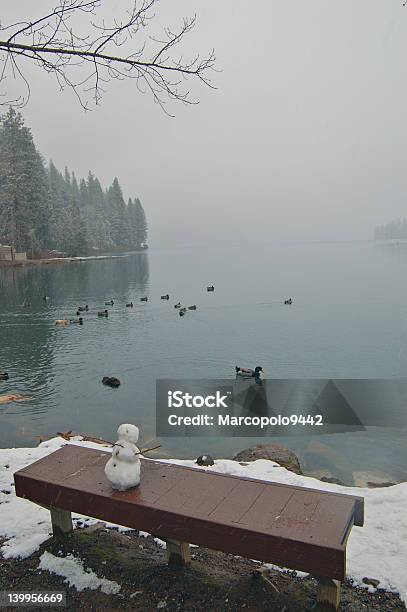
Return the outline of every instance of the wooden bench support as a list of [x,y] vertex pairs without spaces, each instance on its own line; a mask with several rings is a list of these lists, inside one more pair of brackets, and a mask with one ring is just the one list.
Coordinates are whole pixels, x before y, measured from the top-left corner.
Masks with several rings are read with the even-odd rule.
[[339,606],[340,598],[340,593],[341,585],[340,581],[331,579],[318,577],[316,578],[318,582],[317,599],[317,609],[326,609],[337,610]]
[[63,535],[69,533],[73,531],[72,516],[70,511],[63,510],[59,508],[47,505],[42,503],[36,502],[36,504],[50,511],[53,535]]
[[167,562],[171,566],[181,567],[190,564],[191,560],[190,553],[190,545],[187,543],[174,540],[166,540]]
[[52,528],[54,536],[66,534],[72,532],[73,528],[71,512],[57,508],[53,507],[49,507],[51,515]]

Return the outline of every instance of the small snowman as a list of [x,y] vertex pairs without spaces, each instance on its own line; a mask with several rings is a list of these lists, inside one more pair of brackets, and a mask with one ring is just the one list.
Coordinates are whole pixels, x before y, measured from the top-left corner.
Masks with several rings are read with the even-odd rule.
[[117,490],[124,491],[140,484],[140,451],[136,444],[139,437],[139,430],[137,426],[130,424],[121,424],[117,430],[118,440],[113,447],[111,457],[106,464],[105,469],[105,473],[112,487]]

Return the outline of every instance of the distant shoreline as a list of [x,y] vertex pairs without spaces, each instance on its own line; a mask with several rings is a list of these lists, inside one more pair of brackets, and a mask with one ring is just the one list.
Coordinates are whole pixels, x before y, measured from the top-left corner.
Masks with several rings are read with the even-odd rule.
[[104,260],[109,259],[124,258],[129,255],[100,255],[98,256],[70,257],[56,258],[36,259],[18,260],[14,261],[4,260],[0,260],[0,268],[21,267],[37,265],[45,265],[57,263],[76,262],[82,262],[92,260]]

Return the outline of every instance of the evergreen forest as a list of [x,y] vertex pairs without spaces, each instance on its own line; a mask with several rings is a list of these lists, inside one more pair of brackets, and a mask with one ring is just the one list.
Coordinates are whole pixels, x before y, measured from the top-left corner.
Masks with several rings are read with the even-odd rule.
[[147,224],[145,212],[138,197],[125,200],[117,177],[108,188],[104,189],[95,175],[90,171],[87,177],[78,179],[67,167],[62,172],[51,162],[47,165],[36,147],[30,129],[25,126],[22,114],[11,108],[0,118],[0,243],[14,246],[17,251],[26,251],[29,257],[43,250],[60,251],[70,256],[91,254],[97,251],[110,252],[137,250],[147,243]]

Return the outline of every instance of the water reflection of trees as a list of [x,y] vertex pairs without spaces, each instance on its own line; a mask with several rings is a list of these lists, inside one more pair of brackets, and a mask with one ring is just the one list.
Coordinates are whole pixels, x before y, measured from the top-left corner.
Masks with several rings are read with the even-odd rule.
[[0,313],[10,311],[11,307],[21,307],[25,299],[29,299],[31,303],[31,310],[26,312],[37,312],[39,306],[43,307],[42,298],[46,295],[51,297],[53,305],[60,304],[70,299],[76,300],[87,296],[102,300],[113,295],[124,295],[128,293],[129,288],[141,292],[145,292],[148,286],[149,278],[148,255],[144,252],[127,257],[101,260],[84,260],[70,263],[30,266],[19,268],[3,268],[0,272]]
[[[44,412],[54,405],[56,393],[54,379],[56,375],[55,355],[60,336],[53,320],[62,316],[75,317],[76,306],[82,303],[92,304],[94,308],[103,306],[105,300],[112,298],[125,301],[129,296],[146,293],[149,281],[148,253],[138,253],[121,259],[91,260],[80,262],[0,269],[0,369],[10,372],[10,380],[1,387],[1,393],[19,391],[35,397],[31,403],[12,406],[12,413]],[[27,307],[23,306],[25,298],[32,304]],[[43,300],[44,296],[50,296],[50,301]]]
[[103,299],[108,298],[112,295],[127,295],[130,289],[143,292],[148,288],[149,276],[148,257],[146,253],[138,253],[134,255],[119,259],[110,259],[99,261],[95,261],[76,263],[71,266],[85,267],[86,271],[86,282],[81,275],[73,274],[73,282],[78,283],[75,294],[86,294],[95,298]]

